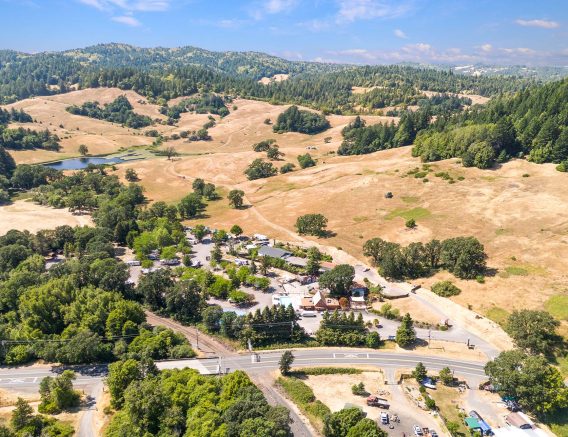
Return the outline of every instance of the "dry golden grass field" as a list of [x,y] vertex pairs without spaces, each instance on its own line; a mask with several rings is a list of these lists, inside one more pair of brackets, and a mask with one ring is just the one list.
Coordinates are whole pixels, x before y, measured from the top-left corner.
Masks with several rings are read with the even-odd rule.
[[[216,116],[217,125],[209,130],[213,141],[204,142],[168,141],[163,147],[173,146],[182,155],[172,161],[162,157],[120,165],[118,172],[122,176],[126,168],[136,169],[149,199],[175,202],[191,191],[192,180],[198,176],[218,185],[222,196],[235,187],[243,190],[251,207],[240,210],[229,209],[226,198],[209,203],[204,221],[213,226],[228,228],[236,222],[247,232],[258,232],[285,240],[295,240],[294,223],[299,215],[315,212],[322,213],[329,219],[329,227],[336,235],[318,243],[343,250],[363,261],[362,244],[369,238],[378,237],[405,244],[415,241],[474,235],[482,241],[489,256],[488,264],[495,274],[482,284],[472,281],[460,281],[443,272],[419,282],[427,286],[440,279],[452,279],[464,292],[454,300],[498,320],[517,307],[544,308],[551,296],[568,295],[568,274],[566,258],[568,251],[568,193],[565,174],[555,171],[554,165],[537,165],[521,160],[512,161],[492,170],[464,168],[454,160],[432,163],[426,182],[406,173],[423,164],[411,156],[410,146],[362,156],[340,157],[334,154],[341,142],[341,129],[355,117],[348,116],[328,116],[332,126],[328,131],[312,136],[294,133],[274,134],[271,126],[263,123],[266,118],[274,119],[288,106],[276,106],[263,102],[237,99],[234,104],[239,108],[223,119]],[[129,146],[150,144],[151,140],[136,131],[106,122],[72,115],[64,111],[67,105],[94,99],[104,104],[123,94],[127,95],[137,112],[159,118],[158,106],[137,103],[145,99],[134,93],[111,89],[78,91],[53,97],[29,99],[13,105],[18,108],[22,107],[37,120],[36,127],[50,127],[62,137],[63,152],[18,152],[13,154],[19,162],[35,162],[75,153],[79,144],[85,143],[92,153],[109,153]],[[251,144],[269,138],[275,138],[285,158],[273,164],[279,167],[286,162],[297,163],[297,155],[309,152],[319,161],[316,167],[255,181],[248,181],[242,172],[254,158],[265,158],[265,153],[252,152]],[[183,114],[178,127],[157,125],[156,129],[168,134],[200,128],[207,119],[206,115]],[[397,119],[392,117],[364,116],[368,124]],[[413,230],[405,229],[404,221],[414,217],[419,225]],[[455,184],[434,175],[439,172],[448,172]],[[387,200],[384,195],[389,190],[395,195]]]

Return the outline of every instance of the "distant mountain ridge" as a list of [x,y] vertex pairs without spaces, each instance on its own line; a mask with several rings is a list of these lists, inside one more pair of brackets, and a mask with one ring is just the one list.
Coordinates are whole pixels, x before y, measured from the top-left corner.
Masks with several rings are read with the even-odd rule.
[[[10,103],[27,97],[57,94],[79,88],[117,87],[124,90],[132,89],[149,98],[169,99],[201,92],[223,93],[278,103],[290,103],[310,106],[327,112],[344,113],[356,113],[362,110],[373,113],[387,107],[399,105],[415,105],[423,97],[422,90],[440,93],[454,93],[475,94],[490,97],[504,93],[515,92],[542,81],[537,77],[529,74],[523,77],[495,75],[478,75],[464,70],[464,74],[457,74],[458,67],[423,64],[410,64],[362,66],[289,60],[259,52],[216,52],[190,46],[174,48],[141,48],[126,44],[110,43],[59,52],[23,53],[11,50],[0,50],[0,104]],[[278,74],[288,74],[288,80],[276,83],[261,84],[258,80]],[[368,91],[358,95],[353,94],[354,87]]]
[[228,74],[243,76],[259,79],[279,74],[319,73],[340,70],[348,66],[341,64],[337,64],[287,60],[279,57],[260,52],[248,51],[213,51],[191,46],[172,48],[159,47],[151,48],[143,48],[121,43],[109,43],[58,52],[42,52],[34,54],[30,54],[8,50],[0,50],[0,69],[7,58],[13,61],[27,59],[51,59],[56,60],[78,62],[84,67],[107,68],[129,68],[148,69],[165,67],[172,68],[181,67],[190,65],[203,67]]

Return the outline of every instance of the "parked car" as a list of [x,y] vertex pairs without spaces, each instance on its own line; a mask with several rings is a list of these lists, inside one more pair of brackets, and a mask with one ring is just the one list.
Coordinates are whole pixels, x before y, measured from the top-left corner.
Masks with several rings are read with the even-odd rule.
[[131,261],[127,261],[126,264],[130,266],[140,266],[141,264],[141,262],[137,260],[129,260]]
[[423,431],[421,427],[417,425],[414,425],[413,428],[415,436],[422,436],[424,435]]
[[385,425],[388,425],[389,423],[389,417],[387,413],[386,412],[382,412],[380,415],[381,423]]
[[317,317],[317,313],[315,311],[305,310],[302,313],[302,317]]
[[435,430],[431,430],[430,433],[430,437],[438,437],[438,435],[436,431]]

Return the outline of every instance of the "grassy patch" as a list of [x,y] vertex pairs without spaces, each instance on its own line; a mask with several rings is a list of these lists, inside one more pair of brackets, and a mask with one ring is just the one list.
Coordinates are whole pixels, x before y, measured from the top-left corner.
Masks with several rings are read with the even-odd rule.
[[428,209],[420,207],[409,209],[404,209],[398,208],[392,211],[384,217],[387,221],[395,218],[400,217],[406,220],[414,219],[415,220],[422,219],[431,216],[431,212]]
[[495,306],[492,307],[485,312],[485,316],[491,320],[502,326],[505,324],[510,314],[509,312],[502,308]]
[[496,236],[508,235],[508,230],[504,228],[498,228],[500,229],[496,229],[495,232]]
[[529,274],[528,270],[522,267],[518,266],[509,266],[505,268],[505,272],[510,275],[517,276],[528,276]]
[[568,295],[556,295],[551,297],[546,301],[544,305],[546,310],[554,317],[560,320],[568,320]]
[[454,422],[460,424],[459,432],[465,436],[469,434],[463,422],[463,419],[458,408],[458,402],[459,394],[457,390],[452,388],[441,386],[439,383],[437,390],[429,390],[428,393],[434,399],[439,410],[440,415],[444,420],[446,422]]
[[499,273],[499,276],[503,278],[507,278],[511,276],[527,276],[532,275],[539,276],[543,276],[547,274],[547,270],[541,267],[536,265],[526,264],[517,264],[515,265],[507,266],[503,271]]
[[366,216],[357,216],[353,218],[353,221],[356,223],[361,223],[367,221],[369,218]]
[[313,391],[309,386],[300,380],[292,377],[279,377],[276,382],[283,389],[286,394],[308,418],[314,427],[321,432],[325,417],[331,413],[331,410],[324,404],[321,401],[317,400]]
[[414,196],[402,196],[401,199],[404,202],[408,204],[410,204],[417,203],[419,200],[419,198]]

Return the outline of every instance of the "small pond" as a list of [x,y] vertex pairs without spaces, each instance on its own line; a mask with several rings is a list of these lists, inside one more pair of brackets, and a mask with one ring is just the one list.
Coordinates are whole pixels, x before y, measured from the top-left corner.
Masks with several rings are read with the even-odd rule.
[[97,165],[104,164],[118,164],[126,162],[125,160],[118,157],[107,158],[103,157],[83,157],[79,158],[72,158],[45,164],[45,166],[53,168],[57,170],[78,170],[82,169],[87,168],[89,164]]

